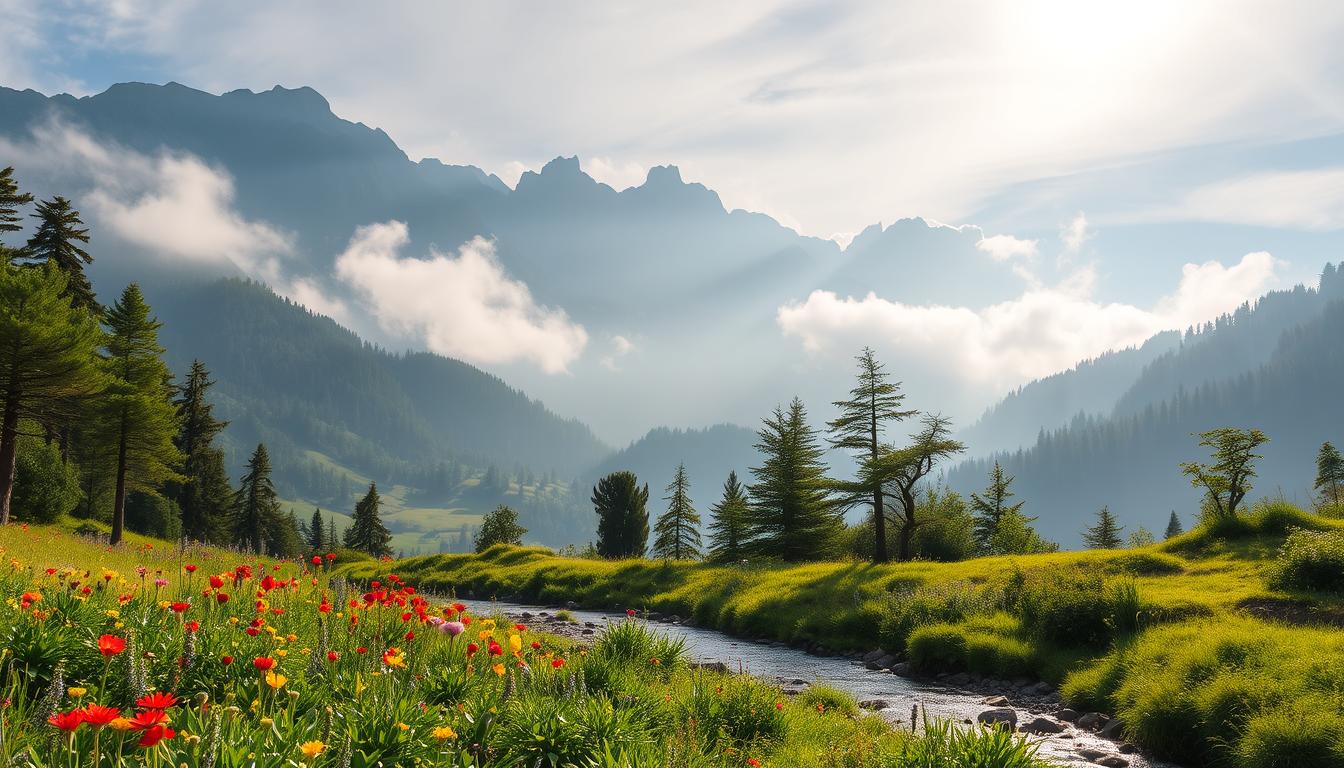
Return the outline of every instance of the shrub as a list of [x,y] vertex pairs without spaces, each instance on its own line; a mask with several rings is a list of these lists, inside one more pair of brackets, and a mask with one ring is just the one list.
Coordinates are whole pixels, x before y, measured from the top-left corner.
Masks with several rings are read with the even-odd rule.
[[1036,758],[1037,746],[1002,728],[989,728],[978,726],[964,728],[948,721],[925,722],[924,738],[906,743],[897,764],[905,768],[943,768],[947,766],[974,766],[978,768],[1038,768],[1044,763]]
[[80,499],[79,481],[73,465],[62,461],[58,447],[54,444],[47,444],[35,438],[24,438],[19,440],[11,502],[15,518],[20,521],[42,523],[52,522],[73,510]]
[[989,588],[959,582],[933,587],[921,587],[892,595],[888,598],[887,613],[880,621],[879,638],[883,647],[897,653],[907,652],[909,638],[916,629],[930,624],[959,623],[973,616],[990,614],[999,608],[1001,598]]
[[1233,750],[1236,765],[1248,768],[1325,768],[1344,764],[1344,729],[1336,710],[1330,702],[1316,700],[1304,702],[1290,708],[1268,712],[1252,717],[1246,725],[1245,732]]
[[1344,531],[1313,531],[1298,529],[1289,534],[1268,574],[1269,585],[1277,589],[1334,592],[1344,591]]
[[1027,580],[1022,589],[1018,607],[1024,629],[1039,640],[1067,647],[1101,647],[1120,634],[1132,632],[1138,628],[1140,608],[1137,590],[1131,581],[1108,585],[1101,576],[1073,571],[1053,571]]
[[856,717],[859,713],[859,708],[853,696],[846,692],[830,686],[819,683],[814,683],[796,697],[797,701],[810,708],[818,708],[822,711],[836,713],[849,717]]
[[908,656],[911,664],[920,670],[933,671],[964,668],[966,664],[967,644],[964,627],[946,623],[919,626],[910,636],[908,642]]

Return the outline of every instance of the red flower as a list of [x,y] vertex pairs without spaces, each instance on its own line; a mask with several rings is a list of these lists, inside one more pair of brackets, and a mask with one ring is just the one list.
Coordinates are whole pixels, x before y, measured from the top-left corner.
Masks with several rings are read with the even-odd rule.
[[326,556],[327,560],[332,561],[336,560],[336,554],[334,553],[328,553]]
[[489,656],[502,656],[503,652],[502,647],[497,643],[492,640],[489,644],[488,649]]
[[752,768],[759,768],[761,764],[760,761],[754,758],[748,758],[746,764]]
[[322,565],[323,560],[320,555],[314,555],[311,561],[314,566],[318,566]]
[[473,642],[467,644],[467,651],[468,655],[474,655],[479,649],[479,645]]
[[122,653],[126,646],[126,641],[122,638],[111,635],[102,635],[98,640],[98,647],[101,654],[106,657],[110,657]]
[[356,652],[359,654],[363,654],[367,653],[367,648],[363,646],[360,646],[356,648]]
[[255,658],[253,664],[256,669],[263,672],[271,670],[275,665],[275,660],[272,658],[263,656]]
[[219,575],[210,575],[209,580],[210,586],[215,589],[221,588],[224,584],[224,578]]
[[521,633],[527,631],[527,625],[519,623],[514,625],[515,630]]
[[412,641],[415,635],[413,631],[408,631],[405,635],[405,639],[408,641]]
[[176,704],[178,700],[173,693],[155,692],[137,700],[136,705],[141,708],[164,710],[170,708]]
[[84,722],[84,716],[82,710],[73,710],[69,712],[52,714],[48,719],[49,724],[62,731],[68,732],[72,732],[77,729],[80,724]]
[[377,589],[381,586],[381,582],[377,580],[375,580],[371,582],[371,587],[375,589]]
[[540,642],[534,640],[531,644],[531,648],[534,650],[540,650],[542,646]]
[[339,654],[335,651],[328,651],[327,658],[329,662],[336,662],[339,658]]
[[191,604],[188,602],[175,602],[170,605],[172,611],[179,614],[184,612],[190,608]]
[[50,568],[50,567],[46,569],[46,574],[49,575],[53,575],[57,572],[57,568]]
[[220,592],[215,595],[218,604],[222,604],[227,603],[230,599],[228,594]]
[[164,711],[156,709],[147,709],[139,712],[131,719],[130,725],[133,730],[143,731],[162,726],[167,725],[170,720]]
[[233,664],[234,658],[230,655],[223,655],[220,660],[222,664],[227,665]]
[[626,613],[628,617],[633,617],[636,615],[636,611],[633,609],[627,609]]
[[186,630],[190,632],[195,632],[199,629],[200,625],[199,621],[192,620],[185,623]]
[[557,658],[552,660],[551,665],[554,669],[559,669],[563,667],[566,663],[563,658]]
[[175,731],[171,728],[162,725],[159,725],[146,729],[138,743],[138,746],[147,748],[155,746],[163,739],[171,739],[175,737]]
[[460,603],[453,603],[451,606],[452,610],[458,613],[463,613],[467,611],[467,605]]
[[256,627],[249,627],[244,630],[250,636],[255,637],[259,635],[260,630]]
[[120,710],[117,708],[105,706],[94,703],[90,703],[84,707],[81,713],[84,721],[95,727],[101,727],[106,725],[120,716]]
[[197,566],[193,564],[188,564],[184,566],[185,570],[189,573],[193,573],[197,570]]

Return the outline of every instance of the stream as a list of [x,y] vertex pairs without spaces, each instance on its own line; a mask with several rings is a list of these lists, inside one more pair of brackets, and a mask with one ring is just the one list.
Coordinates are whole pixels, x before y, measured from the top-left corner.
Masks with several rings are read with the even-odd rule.
[[[689,656],[698,663],[722,662],[735,672],[740,671],[796,688],[799,683],[820,682],[848,692],[859,701],[882,700],[890,705],[879,713],[900,727],[909,728],[912,706],[919,706],[918,723],[927,717],[973,722],[978,714],[992,707],[983,703],[987,695],[939,685],[934,681],[916,680],[867,669],[859,661],[837,656],[814,656],[796,648],[732,637],[719,631],[678,624],[655,622],[656,631],[685,639]],[[1049,736],[1024,736],[1039,745],[1039,755],[1059,765],[1070,766],[1122,765],[1117,760],[1132,768],[1180,768],[1173,764],[1148,758],[1140,753],[1120,754],[1118,743],[1100,737],[1090,731],[1064,723],[1065,729],[1061,734]],[[527,612],[540,631],[550,631],[537,620],[557,610],[515,603],[463,600],[478,616],[501,612],[515,619]],[[599,631],[608,621],[624,620],[626,615],[573,608],[568,611],[583,626]],[[1021,707],[1017,711],[1019,723],[1029,722],[1039,714],[1054,719],[1054,711],[1031,712]]]

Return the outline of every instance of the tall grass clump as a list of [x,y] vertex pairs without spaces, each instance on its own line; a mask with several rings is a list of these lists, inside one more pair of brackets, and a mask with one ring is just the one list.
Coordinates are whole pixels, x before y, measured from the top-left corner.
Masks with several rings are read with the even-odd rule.
[[1070,569],[1043,572],[1022,580],[1014,600],[1025,632],[1038,640],[1065,647],[1104,647],[1115,638],[1135,632],[1138,628],[1142,609],[1136,586],[1132,580],[1108,581],[1096,574]]
[[1344,531],[1317,531],[1298,529],[1289,534],[1267,575],[1269,584],[1276,589],[1327,592],[1344,592]]
[[887,599],[887,610],[880,622],[879,637],[882,647],[896,653],[906,653],[910,635],[920,627],[937,624],[957,624],[975,616],[990,615],[1001,608],[1003,591],[987,586],[974,585],[966,582],[953,582],[931,586],[922,586],[891,594]]
[[989,728],[981,726],[963,727],[947,721],[933,723],[925,722],[923,739],[909,742],[895,765],[906,768],[1041,768],[1049,764],[1035,756],[1038,748],[1026,740],[1017,738],[1012,733],[1000,728]]

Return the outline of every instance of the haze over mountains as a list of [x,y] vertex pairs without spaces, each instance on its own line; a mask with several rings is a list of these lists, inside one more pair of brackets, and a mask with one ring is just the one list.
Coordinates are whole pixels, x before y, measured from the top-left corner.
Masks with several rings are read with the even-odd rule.
[[[1277,262],[1267,254],[1227,253],[1226,263],[1161,277],[1174,285],[1169,299],[1147,310],[1094,300],[1095,273],[1080,268],[1050,285],[1037,242],[909,218],[864,229],[847,244],[800,235],[762,214],[725,209],[716,192],[683,179],[676,166],[654,167],[641,185],[618,191],[591,178],[575,158],[557,158],[510,186],[475,167],[410,160],[383,131],[334,116],[323,96],[308,88],[210,94],[177,85],[127,84],[81,99],[0,88],[0,165],[14,164],[25,190],[68,194],[94,225],[94,282],[107,294],[131,278],[144,282],[166,326],[167,345],[206,349],[242,439],[290,440],[296,456],[313,449],[367,476],[392,465],[405,478],[448,458],[478,470],[515,463],[568,481],[623,462],[639,469],[657,496],[678,461],[687,460],[702,510],[712,502],[727,470],[751,467],[749,431],[731,427],[646,433],[659,426],[754,425],[778,402],[802,396],[819,427],[850,386],[851,356],[868,343],[904,383],[909,406],[953,415],[976,456],[1032,445],[1039,431],[1061,429],[1076,415],[1130,417],[1206,383],[1249,375],[1275,355],[1290,360],[1294,328],[1323,321],[1325,294],[1302,291],[1267,300],[1256,311],[1197,338],[1161,331],[1212,318],[1272,286]],[[1092,497],[1054,497],[1030,452],[1015,460],[1047,532],[1071,544],[1073,505],[1092,506]],[[390,355],[317,318],[235,282],[199,287],[218,276],[252,277],[385,349],[426,350],[440,355]],[[1154,527],[1170,508],[1151,496],[1101,493]],[[984,408],[1014,386],[1096,356],[1075,369],[1026,386],[981,417]],[[1096,328],[1061,328],[1060,306],[1079,307]],[[373,390],[389,396],[385,413],[361,413],[358,399]],[[315,501],[318,482],[291,467],[290,487]],[[1085,219],[1061,246],[1074,256],[1090,235]],[[1193,362],[1216,340],[1235,338],[1213,364]],[[950,477],[956,487],[979,488],[978,464]],[[293,371],[262,386],[257,370]],[[444,491],[434,504],[477,504]],[[1226,410],[1202,414],[1245,421],[1230,402]],[[294,345],[266,348],[277,337]]]

